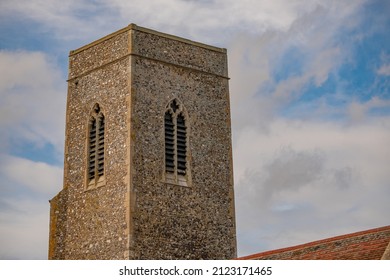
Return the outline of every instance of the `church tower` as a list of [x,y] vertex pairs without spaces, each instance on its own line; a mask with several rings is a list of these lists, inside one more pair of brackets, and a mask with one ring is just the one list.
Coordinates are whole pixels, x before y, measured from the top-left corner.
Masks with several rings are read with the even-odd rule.
[[49,259],[230,259],[236,257],[236,242],[230,112],[226,50],[144,28],[131,24],[125,28],[71,52],[69,56],[69,68],[64,165],[64,187],[50,202],[50,220]]

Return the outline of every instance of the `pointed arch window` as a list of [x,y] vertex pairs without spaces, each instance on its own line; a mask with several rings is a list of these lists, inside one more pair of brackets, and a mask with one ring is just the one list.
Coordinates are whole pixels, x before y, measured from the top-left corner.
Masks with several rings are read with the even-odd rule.
[[165,174],[166,182],[182,185],[187,185],[188,179],[188,160],[187,151],[188,147],[187,130],[186,119],[183,107],[175,98],[168,105],[166,109],[164,118],[165,146]]
[[88,166],[87,183],[88,188],[100,186],[104,183],[104,177],[105,171],[104,167],[105,145],[105,118],[99,104],[95,104],[89,119],[88,144],[88,157],[87,162]]

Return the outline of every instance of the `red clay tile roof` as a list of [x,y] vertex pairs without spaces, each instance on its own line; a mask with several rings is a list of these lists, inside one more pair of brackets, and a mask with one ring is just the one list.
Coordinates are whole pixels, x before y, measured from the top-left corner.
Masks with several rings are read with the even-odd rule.
[[238,259],[251,260],[261,259],[280,260],[380,260],[390,242],[390,226],[386,226],[369,230],[339,236],[312,242],[296,246],[269,251],[247,256],[238,258]]

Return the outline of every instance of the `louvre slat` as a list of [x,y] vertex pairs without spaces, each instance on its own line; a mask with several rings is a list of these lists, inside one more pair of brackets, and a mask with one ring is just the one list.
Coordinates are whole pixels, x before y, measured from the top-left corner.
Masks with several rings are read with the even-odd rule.
[[180,114],[177,119],[177,129],[176,134],[177,132],[177,164],[178,174],[180,174],[184,175],[186,172],[186,130],[185,121],[184,117]]
[[89,136],[89,178],[90,180],[94,179],[95,175],[95,159],[96,139],[96,121],[94,118],[91,123],[91,126]]
[[167,111],[164,117],[165,125],[164,123],[165,131],[165,166],[166,172],[174,172],[174,127],[172,117],[172,115],[168,112]]

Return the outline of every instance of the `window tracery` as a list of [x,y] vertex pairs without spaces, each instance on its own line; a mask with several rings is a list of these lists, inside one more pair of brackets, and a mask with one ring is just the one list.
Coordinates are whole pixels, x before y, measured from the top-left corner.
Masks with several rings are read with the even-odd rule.
[[102,185],[104,181],[104,176],[105,172],[104,167],[105,145],[104,146],[105,136],[105,118],[99,104],[95,104],[92,111],[90,115],[89,123],[88,140],[88,169],[87,181],[88,188],[95,187]]
[[165,145],[165,177],[167,182],[182,185],[187,185],[188,173],[188,160],[187,151],[188,147],[187,130],[186,119],[183,106],[175,99],[168,104],[165,112],[164,121]]

